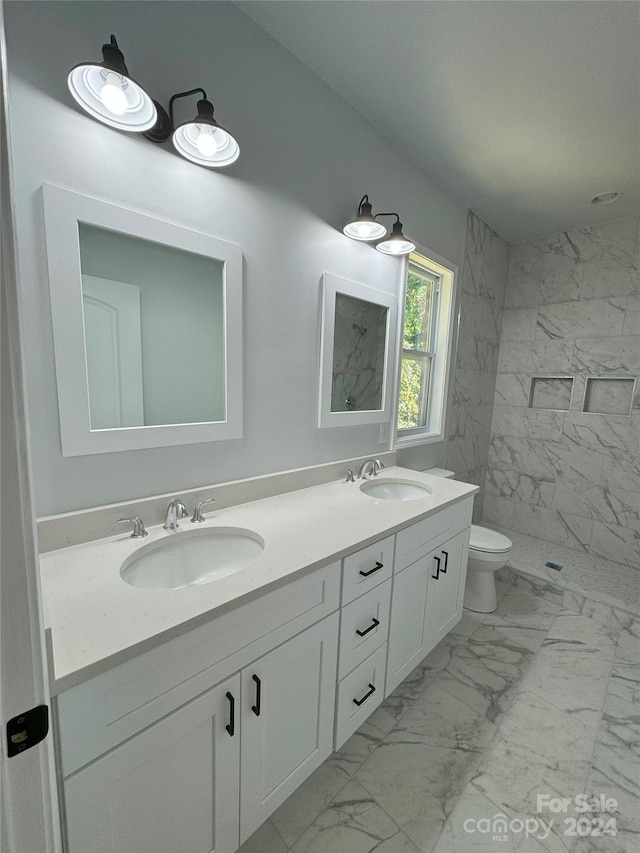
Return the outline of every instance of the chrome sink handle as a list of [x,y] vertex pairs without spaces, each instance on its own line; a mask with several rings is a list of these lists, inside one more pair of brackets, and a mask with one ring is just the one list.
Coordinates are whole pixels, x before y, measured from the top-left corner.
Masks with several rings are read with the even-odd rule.
[[215,498],[208,498],[197,503],[192,517],[191,519],[191,523],[202,523],[206,520],[202,514],[202,507],[208,504],[215,502]]
[[345,482],[355,482],[353,470],[351,469],[347,469]]
[[131,534],[130,538],[137,539],[141,539],[147,536],[148,532],[145,528],[143,520],[139,517],[134,517],[117,519],[118,523],[133,523],[133,531]]
[[375,459],[371,466],[371,472],[374,477],[377,476],[379,471],[385,467],[381,460]]
[[170,501],[168,506],[163,529],[168,530],[175,530],[179,528],[178,519],[188,516],[188,512],[181,498],[177,497]]

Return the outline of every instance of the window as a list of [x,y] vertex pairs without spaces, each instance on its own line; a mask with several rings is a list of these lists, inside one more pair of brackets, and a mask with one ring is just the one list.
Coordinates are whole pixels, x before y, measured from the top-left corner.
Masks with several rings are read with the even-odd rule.
[[443,437],[449,355],[451,349],[454,269],[445,266],[418,253],[413,253],[409,256],[405,294],[396,422],[397,434],[396,446],[439,440]]

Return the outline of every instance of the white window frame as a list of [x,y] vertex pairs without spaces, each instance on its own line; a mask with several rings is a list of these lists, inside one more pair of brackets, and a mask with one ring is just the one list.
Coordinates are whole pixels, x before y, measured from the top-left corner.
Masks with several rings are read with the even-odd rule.
[[[457,327],[455,312],[458,269],[456,265],[428,249],[418,245],[407,260],[403,282],[399,312],[398,357],[394,414],[394,450],[445,440],[446,413],[449,383],[454,352],[454,337]],[[436,314],[432,322],[432,330],[430,383],[426,426],[409,429],[398,429],[398,415],[401,373],[403,356],[404,318],[409,261],[414,256],[427,271],[440,279],[436,305]]]

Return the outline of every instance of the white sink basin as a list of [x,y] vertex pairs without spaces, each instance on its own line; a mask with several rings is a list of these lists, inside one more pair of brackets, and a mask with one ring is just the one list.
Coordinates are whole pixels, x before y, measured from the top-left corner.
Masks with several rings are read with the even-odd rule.
[[235,528],[218,528],[214,529],[181,532],[143,547],[123,563],[119,573],[124,581],[133,586],[160,589],[179,589],[190,586],[207,584],[228,576],[245,568],[258,558],[264,548],[264,542],[252,531]]
[[378,499],[387,500],[396,500],[405,501],[423,498],[432,493],[432,491],[429,487],[409,481],[392,479],[381,479],[375,480],[371,479],[364,482],[360,487],[361,491],[365,494]]

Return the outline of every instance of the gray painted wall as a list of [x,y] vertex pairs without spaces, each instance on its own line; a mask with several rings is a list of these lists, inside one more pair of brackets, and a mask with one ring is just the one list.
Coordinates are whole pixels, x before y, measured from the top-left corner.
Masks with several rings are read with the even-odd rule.
[[[637,385],[632,415],[582,413],[585,378],[610,375],[640,377],[640,248],[638,234],[640,216],[607,223],[512,246],[500,349],[483,516],[483,520],[640,568],[640,393]],[[575,376],[574,391],[569,413],[528,407],[531,376],[556,374]],[[612,388],[614,398],[621,389],[617,383]]]
[[[344,237],[340,229],[366,191],[378,210],[399,210],[408,233],[419,243],[462,266],[466,211],[407,161],[356,112],[230,2],[117,2],[108,3],[38,2],[5,3],[9,61],[9,96],[27,389],[30,412],[30,435],[37,513],[43,515],[381,451],[378,425],[320,430],[316,428],[321,276],[325,270],[394,293],[401,282],[401,263]],[[61,455],[40,189],[44,181],[134,208],[242,245],[244,253],[245,415],[243,440],[66,459]],[[202,85],[214,103],[219,120],[237,135],[241,145],[241,160],[226,173],[202,169],[147,141],[114,131],[90,119],[76,108],[65,85],[72,64],[100,58],[100,48],[112,32],[117,36],[131,73],[165,106],[173,93]],[[404,463],[422,468],[445,463],[443,442],[401,454]],[[195,104],[178,104],[177,120],[193,115]]]
[[477,484],[481,489],[474,502],[474,521],[479,521],[482,515],[496,376],[509,252],[509,245],[470,210],[467,222],[467,233],[461,279],[461,300],[457,355],[450,414],[448,421],[449,440],[446,461],[447,468],[455,471],[457,480]]

